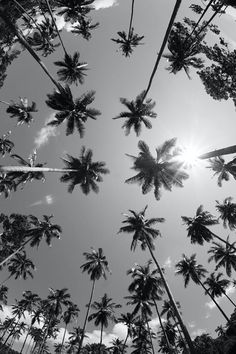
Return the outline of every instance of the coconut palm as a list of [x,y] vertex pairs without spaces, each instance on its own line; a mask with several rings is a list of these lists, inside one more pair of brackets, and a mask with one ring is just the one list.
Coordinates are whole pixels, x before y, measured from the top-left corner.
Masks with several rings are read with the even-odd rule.
[[232,303],[235,308],[236,306],[236,305],[227,294],[227,288],[229,287],[230,283],[230,281],[229,280],[224,278],[222,280],[223,273],[217,273],[219,274],[211,273],[209,277],[206,279],[204,283],[208,288],[209,293],[214,297],[221,297],[222,295],[226,296],[228,300]]
[[109,348],[107,349],[112,350],[112,354],[120,354],[124,352],[124,344],[123,340],[118,339],[120,338],[117,338],[113,339],[111,343],[113,345]]
[[95,301],[91,306],[95,312],[88,317],[88,321],[90,321],[94,320],[95,327],[101,325],[100,346],[99,351],[99,353],[101,348],[102,342],[103,329],[108,327],[109,321],[115,321],[116,318],[114,313],[116,308],[120,308],[122,306],[113,302],[112,303],[112,298],[109,298],[106,293],[102,297],[100,302]]
[[28,127],[33,120],[32,112],[37,112],[36,105],[34,101],[30,106],[27,98],[21,98],[20,96],[20,100],[18,104],[13,101],[10,103],[4,101],[0,101],[0,102],[5,104],[8,105],[6,112],[9,113],[11,118],[17,118],[18,124],[19,125],[24,123],[28,125]]
[[78,85],[78,82],[83,85],[84,81],[84,76],[86,75],[85,71],[89,69],[86,68],[87,64],[83,62],[79,62],[80,54],[79,52],[75,52],[73,56],[66,54],[65,53],[64,60],[62,61],[57,61],[53,63],[61,68],[57,73],[59,77],[59,80],[64,82],[69,85],[74,84]]
[[8,178],[7,174],[3,173],[0,173],[0,195],[2,195],[3,194],[5,198],[8,198],[10,194],[12,191],[16,191],[16,187],[17,189],[15,182],[9,178]]
[[201,264],[197,264],[196,258],[196,254],[191,255],[189,258],[185,256],[185,254],[182,255],[182,260],[179,261],[176,265],[176,274],[178,275],[182,275],[184,279],[184,285],[186,288],[189,283],[190,279],[196,284],[200,284],[204,290],[206,294],[208,294],[228,323],[229,319],[222,309],[211,295],[210,293],[205,286],[201,279],[205,278],[207,271]]
[[[79,325],[78,327],[73,327],[73,331],[69,332],[69,342],[68,346],[67,353],[70,354],[75,352],[75,349],[78,349],[82,336],[83,331],[82,330]],[[83,337],[87,337],[86,335]],[[78,351],[79,353],[79,350]]]
[[105,162],[93,162],[92,159],[93,152],[89,149],[86,151],[85,147],[82,147],[80,156],[79,158],[75,158],[67,153],[67,159],[63,158],[63,162],[66,164],[66,168],[62,169],[58,169],[48,168],[36,166],[31,167],[31,166],[0,166],[0,172],[8,172],[6,177],[10,176],[11,179],[16,178],[20,175],[21,177],[20,181],[26,179],[24,175],[29,178],[37,177],[38,180],[40,176],[43,179],[43,172],[51,172],[64,173],[59,180],[62,182],[69,182],[68,192],[72,193],[76,184],[80,184],[83,193],[88,194],[92,190],[98,194],[99,189],[97,183],[102,181],[101,174],[108,174],[109,170],[105,166]]
[[79,344],[79,348],[78,353],[79,353],[82,347],[84,337],[88,318],[91,305],[95,288],[95,282],[101,278],[102,276],[105,280],[106,278],[106,272],[110,272],[107,259],[103,253],[103,249],[99,247],[98,251],[92,249],[92,253],[86,252],[83,253],[86,259],[86,263],[82,264],[80,268],[81,268],[83,272],[88,271],[86,272],[90,275],[90,279],[92,282],[92,288],[91,290],[89,302],[87,306],[87,309],[83,326],[81,340]]
[[91,35],[90,31],[95,29],[99,27],[99,22],[93,23],[92,24],[92,19],[86,19],[82,18],[79,22],[79,23],[73,26],[71,32],[82,36],[84,39],[89,40],[90,40],[92,35]]
[[[231,269],[236,270],[236,256],[234,247],[232,247],[229,243],[225,245],[225,247],[220,244],[216,242],[212,242],[213,245],[208,252],[209,254],[213,254],[209,257],[208,261],[211,262],[213,259],[217,264],[215,270],[217,270],[221,267],[224,267],[228,276],[231,277],[232,271],[233,270]],[[236,242],[234,242],[233,245],[234,246]],[[228,241],[228,236],[227,239]]]
[[135,100],[129,101],[125,98],[120,98],[120,102],[130,111],[125,111],[120,113],[120,115],[112,119],[116,119],[125,118],[127,119],[121,128],[125,128],[125,134],[128,136],[132,127],[138,137],[141,134],[142,122],[146,128],[151,129],[152,125],[148,118],[156,118],[157,114],[153,110],[155,103],[152,99],[147,99],[143,103],[143,96],[145,92],[144,90],[143,92],[137,96]]
[[210,230],[206,227],[208,226],[212,226],[217,224],[220,222],[214,216],[207,211],[203,211],[203,205],[200,205],[197,210],[194,218],[183,216],[181,217],[185,225],[187,225],[187,230],[188,232],[187,237],[190,237],[191,241],[191,243],[196,243],[200,245],[203,245],[204,241],[209,242],[213,240],[215,238],[219,240],[235,250],[236,252],[236,248],[234,248],[234,244],[228,244],[228,241],[225,240],[215,234]]
[[73,23],[79,21],[80,23],[81,19],[86,18],[87,14],[92,10],[93,10],[93,6],[91,6],[95,0],[79,0],[81,1],[73,0],[56,0],[56,5],[59,9],[58,10],[58,15],[63,15],[65,20],[65,21]]
[[89,118],[96,120],[96,116],[102,114],[96,109],[86,107],[94,101],[95,95],[95,91],[90,91],[84,94],[80,97],[74,100],[70,89],[67,84],[66,87],[60,92],[56,91],[52,94],[48,94],[48,99],[46,103],[49,107],[60,112],[55,114],[55,119],[48,123],[49,126],[57,126],[61,124],[67,118],[67,124],[66,135],[69,135],[73,133],[76,126],[81,138],[83,137],[85,128],[84,129],[84,124],[87,120]]
[[8,291],[8,287],[3,285],[0,288],[0,301],[2,304],[0,304],[0,310],[3,311],[3,308],[2,303],[3,305],[7,305]]
[[182,163],[178,162],[175,158],[174,148],[176,144],[176,139],[174,138],[164,142],[163,144],[156,149],[156,159],[151,154],[148,145],[143,141],[139,141],[138,145],[140,152],[137,157],[129,155],[134,161],[132,169],[139,173],[128,179],[126,179],[125,183],[137,183],[142,185],[142,193],[145,194],[154,188],[154,193],[156,200],[159,200],[161,195],[160,192],[161,187],[170,191],[172,190],[172,186],[183,187],[183,180],[187,179],[188,175],[183,168]]
[[[134,350],[130,353],[135,354],[148,354],[152,353],[152,346],[150,338],[150,334],[145,325],[143,321],[140,319],[141,320],[137,320],[135,326],[135,334],[132,343],[132,348],[134,348]],[[153,337],[153,332],[152,335]]]
[[129,57],[133,52],[134,48],[142,44],[141,42],[144,37],[145,36],[139,36],[138,34],[134,33],[134,28],[132,27],[128,33],[127,35],[125,31],[118,31],[117,33],[119,37],[116,39],[112,38],[111,40],[120,45],[120,49],[125,57]]
[[126,326],[127,330],[126,338],[125,338],[123,346],[122,354],[125,353],[126,344],[129,337],[132,338],[134,333],[135,320],[137,319],[132,311],[132,313],[127,312],[126,314],[121,314],[117,321],[122,323]]
[[0,153],[2,157],[4,157],[6,153],[11,153],[11,152],[14,147],[14,143],[10,140],[8,138],[11,133],[11,131],[9,131],[9,132],[5,134],[0,137]]
[[[168,321],[164,323],[164,331],[166,332],[157,332],[161,335],[159,340],[159,344],[162,353],[176,353],[176,351],[174,348],[176,347],[177,333],[175,327],[171,322],[167,320]],[[166,333],[166,335],[170,344],[171,348],[171,349],[167,346],[165,338],[163,334],[164,333]],[[170,351],[171,350],[173,351]]]
[[163,218],[159,218],[145,219],[146,206],[143,211],[137,213],[130,209],[132,216],[126,215],[126,220],[123,221],[124,224],[128,224],[125,226],[120,228],[119,233],[122,232],[133,233],[133,239],[131,245],[131,250],[135,250],[135,249],[139,241],[141,247],[144,251],[147,247],[156,266],[161,278],[168,297],[174,309],[177,318],[179,322],[183,333],[188,344],[190,351],[194,353],[193,345],[189,334],[184,324],[175,302],[175,301],[168,284],[164,276],[163,271],[156,258],[153,252],[155,248],[153,241],[157,236],[160,236],[160,231],[151,227],[158,222],[163,222],[164,220]]
[[62,317],[64,324],[65,322],[65,327],[63,336],[60,351],[57,353],[61,353],[64,346],[65,336],[68,324],[72,322],[71,321],[75,318],[78,317],[79,309],[77,305],[72,303],[71,302],[64,313],[63,313]]
[[234,179],[236,179],[236,159],[234,159],[226,163],[222,156],[217,156],[217,157],[210,159],[209,160],[210,166],[207,167],[214,171],[214,175],[212,176],[218,175],[217,182],[218,186],[222,188],[222,184],[223,180],[228,181],[230,178],[230,176],[233,176]]
[[218,201],[216,201],[216,208],[217,210],[220,214],[220,219],[224,220],[223,221],[223,225],[226,229],[227,225],[231,231],[235,229],[236,227],[236,203],[234,203],[232,202],[233,198],[232,197],[228,197],[224,199],[222,204]]

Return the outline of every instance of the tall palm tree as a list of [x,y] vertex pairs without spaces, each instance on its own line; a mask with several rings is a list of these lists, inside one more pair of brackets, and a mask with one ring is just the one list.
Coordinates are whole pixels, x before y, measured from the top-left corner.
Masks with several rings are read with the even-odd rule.
[[[69,340],[67,353],[70,354],[71,354],[75,352],[75,348],[76,350],[80,347],[79,346],[82,336],[83,332],[80,326],[76,326],[78,327],[73,327],[73,331],[70,331],[69,334]],[[78,352],[79,354],[79,349]],[[85,336],[86,338],[86,335]]]
[[[224,247],[220,244],[216,242],[213,242],[213,245],[208,252],[209,254],[213,254],[209,257],[208,261],[211,262],[213,259],[217,264],[215,270],[217,270],[221,267],[224,267],[228,276],[231,277],[232,271],[232,269],[236,271],[236,256],[234,247],[232,247],[229,243]],[[235,245],[236,241],[232,244]]]
[[135,47],[142,44],[141,42],[144,37],[145,36],[139,36],[138,34],[134,33],[134,28],[132,27],[127,35],[125,31],[118,31],[117,33],[119,37],[116,39],[112,38],[111,40],[118,44],[119,44],[121,50],[123,55],[126,57],[128,57],[132,54]]
[[175,301],[168,284],[164,276],[162,268],[159,264],[153,252],[155,248],[153,241],[156,237],[160,235],[160,231],[151,227],[158,222],[162,222],[165,220],[163,218],[159,218],[145,219],[146,206],[143,211],[137,213],[130,209],[132,216],[125,215],[127,220],[122,221],[126,226],[120,228],[119,233],[122,232],[133,233],[133,239],[131,245],[131,250],[135,250],[135,249],[139,241],[141,247],[144,251],[147,247],[156,266],[161,278],[168,297],[174,309],[177,318],[180,324],[182,331],[187,342],[191,353],[195,353],[195,352],[191,338],[184,324],[175,302]]
[[59,8],[58,15],[63,15],[65,20],[66,21],[72,23],[72,24],[79,21],[87,16],[90,11],[94,9],[91,5],[93,4],[95,0],[82,0],[78,1],[70,0],[56,0],[56,6]]
[[10,140],[8,138],[11,133],[11,131],[7,132],[9,133],[3,134],[0,138],[0,153],[3,158],[7,152],[9,155],[14,147],[14,143]]
[[117,321],[122,323],[126,326],[127,330],[126,338],[125,338],[123,347],[122,354],[125,352],[126,344],[129,337],[131,338],[133,337],[135,322],[136,318],[133,312],[131,313],[127,312],[126,314],[121,314]]
[[78,85],[78,81],[81,84],[85,83],[84,82],[84,76],[86,75],[85,71],[89,69],[86,68],[87,64],[88,63],[80,62],[79,63],[80,54],[79,52],[75,52],[73,56],[67,54],[66,53],[63,61],[57,61],[53,63],[61,68],[57,73],[59,77],[59,80],[64,82],[69,85],[74,84]]
[[101,325],[101,332],[100,339],[99,354],[101,351],[103,329],[108,327],[109,320],[114,321],[115,321],[115,309],[120,307],[122,306],[113,302],[112,303],[112,298],[109,298],[106,293],[102,297],[100,302],[95,301],[91,306],[95,311],[95,312],[88,317],[88,321],[90,321],[94,320],[95,327]]
[[200,205],[197,210],[196,214],[193,218],[184,216],[181,217],[185,225],[187,225],[187,230],[188,232],[187,237],[190,237],[191,243],[196,243],[200,245],[203,245],[204,241],[209,242],[213,240],[215,238],[219,240],[225,244],[230,246],[231,247],[236,251],[234,244],[230,244],[225,240],[215,234],[210,230],[209,230],[207,226],[211,226],[215,225],[219,223],[218,219],[214,218],[214,216],[207,211],[203,211],[203,205]]
[[227,294],[227,288],[229,287],[230,283],[230,281],[229,280],[224,278],[222,280],[223,273],[217,273],[219,274],[211,273],[209,277],[206,279],[204,283],[208,288],[209,293],[214,297],[221,297],[223,294],[229,300],[234,307],[236,307],[236,305]]
[[84,322],[83,326],[81,339],[79,345],[78,353],[80,353],[80,351],[82,347],[87,323],[92,301],[95,288],[95,282],[101,278],[102,276],[105,280],[106,278],[106,272],[110,272],[107,259],[103,253],[103,249],[99,247],[98,251],[92,249],[92,252],[84,252],[83,255],[84,255],[86,259],[86,263],[82,264],[80,268],[81,268],[83,272],[88,271],[86,272],[90,275],[90,279],[92,282],[92,287],[86,313]]
[[[48,168],[44,167],[16,166],[0,166],[0,172],[7,172],[7,178],[9,173],[23,173],[28,175],[30,173],[36,173],[41,173],[48,172],[64,173],[59,180],[62,182],[69,182],[68,192],[72,193],[76,184],[80,184],[83,193],[88,194],[92,190],[97,194],[99,190],[97,183],[102,181],[101,174],[108,174],[109,170],[105,166],[105,162],[99,162],[101,161],[93,162],[92,157],[93,153],[91,149],[86,150],[83,146],[79,158],[75,158],[67,153],[67,159],[63,158],[63,162],[66,164],[66,168],[62,169]],[[11,174],[10,177],[17,176]]]
[[109,348],[107,349],[112,350],[112,354],[120,354],[124,352],[124,345],[123,340],[118,339],[120,338],[117,338],[113,339],[111,344],[113,345]]
[[0,310],[3,311],[3,310],[2,303],[3,305],[7,305],[8,293],[8,287],[3,285],[0,288],[0,301],[2,304],[1,303],[0,306]]
[[151,154],[148,145],[143,141],[139,141],[138,145],[140,152],[137,157],[129,155],[134,161],[132,169],[139,173],[125,181],[127,183],[137,183],[142,185],[142,193],[145,194],[149,192],[153,187],[155,197],[158,201],[160,198],[160,190],[162,187],[167,190],[171,191],[173,186],[183,187],[183,180],[188,179],[188,174],[184,170],[182,164],[175,159],[174,148],[176,144],[176,139],[174,138],[164,142],[163,144],[156,149],[156,159]]
[[220,219],[224,220],[223,221],[223,225],[226,229],[227,225],[231,231],[235,229],[236,227],[236,203],[234,203],[232,202],[233,198],[232,197],[228,197],[223,200],[223,204],[218,201],[216,201],[216,208],[217,210],[220,214]]
[[176,274],[178,275],[182,275],[184,278],[184,285],[186,288],[189,283],[190,279],[192,279],[194,283],[199,284],[201,285],[204,290],[206,294],[208,294],[219,310],[226,320],[228,323],[229,319],[228,317],[219,305],[211,295],[207,288],[205,286],[201,279],[205,278],[207,271],[202,265],[198,264],[197,263],[196,258],[196,254],[191,255],[190,258],[186,257],[184,253],[181,259],[176,265]]
[[112,119],[116,119],[125,118],[127,119],[121,128],[125,128],[125,135],[129,135],[131,128],[133,128],[137,136],[139,136],[141,132],[142,122],[146,128],[151,129],[153,124],[147,119],[148,117],[152,118],[156,118],[157,114],[153,110],[155,103],[152,99],[146,99],[146,102],[143,102],[144,91],[137,96],[135,100],[129,101],[125,98],[120,98],[120,102],[130,111],[126,112],[126,111],[120,113],[120,115]]
[[61,353],[64,347],[65,336],[68,324],[72,322],[71,321],[75,318],[78,317],[79,309],[77,305],[73,303],[70,303],[65,312],[64,312],[62,317],[64,324],[65,322],[65,327],[63,336],[61,346],[61,350],[58,352]]
[[55,90],[53,94],[48,94],[48,99],[46,103],[49,107],[60,112],[55,114],[56,119],[48,123],[48,125],[53,126],[57,126],[61,124],[67,118],[67,124],[66,135],[69,135],[73,133],[76,126],[81,138],[83,137],[85,128],[84,129],[84,124],[87,120],[89,118],[96,120],[96,116],[101,114],[99,110],[92,108],[86,107],[94,101],[95,97],[95,91],[90,91],[84,94],[80,97],[74,100],[70,89],[67,84],[63,90],[63,91],[56,92]]
[[17,118],[18,124],[18,125],[26,123],[29,126],[33,119],[32,113],[39,111],[36,108],[36,104],[34,101],[30,106],[27,98],[21,98],[20,96],[20,102],[16,103],[13,101],[10,103],[1,100],[0,102],[5,104],[8,105],[6,112],[9,113],[11,118]]
[[150,335],[145,325],[141,319],[140,319],[136,321],[135,328],[135,334],[132,343],[132,348],[134,348],[134,351],[133,349],[132,354],[148,354],[152,353],[152,346],[150,340]]
[[92,36],[90,31],[95,29],[99,27],[99,22],[93,23],[92,24],[92,19],[84,19],[83,17],[79,23],[73,26],[71,32],[82,36],[84,39],[89,40],[90,40]]

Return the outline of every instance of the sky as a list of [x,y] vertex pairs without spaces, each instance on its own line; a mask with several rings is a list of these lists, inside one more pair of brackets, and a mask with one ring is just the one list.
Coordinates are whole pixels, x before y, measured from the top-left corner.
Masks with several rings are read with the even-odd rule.
[[[10,130],[15,146],[14,152],[26,159],[36,148],[39,162],[47,162],[48,167],[63,168],[62,158],[68,153],[74,156],[79,155],[82,146],[93,149],[95,161],[105,161],[110,173],[99,186],[99,194],[91,193],[86,197],[77,186],[72,194],[67,193],[67,185],[59,182],[59,175],[51,174],[46,176],[46,181],[29,183],[6,199],[1,196],[1,212],[8,214],[12,213],[33,214],[40,218],[44,215],[54,215],[54,222],[61,225],[63,232],[60,240],[55,240],[51,248],[42,243],[38,249],[26,249],[37,268],[33,280],[9,279],[9,303],[1,317],[6,316],[15,300],[20,298],[23,290],[30,290],[39,294],[42,298],[47,296],[49,287],[55,289],[68,288],[72,299],[80,308],[78,323],[82,324],[91,287],[88,276],[81,273],[80,267],[85,261],[83,253],[101,247],[108,260],[112,273],[107,280],[100,279],[96,286],[94,300],[98,300],[106,292],[114,301],[123,305],[122,312],[126,310],[124,297],[128,295],[129,279],[125,272],[136,263],[143,265],[150,259],[149,254],[138,249],[134,252],[129,251],[132,237],[126,234],[117,234],[125,214],[130,209],[140,211],[148,204],[147,217],[163,217],[167,220],[159,226],[162,237],[156,241],[155,255],[166,270],[166,277],[176,300],[181,303],[183,318],[193,338],[200,333],[207,332],[214,336],[216,327],[224,323],[224,319],[199,287],[193,284],[184,289],[183,279],[175,274],[175,265],[184,253],[188,256],[196,252],[198,262],[212,272],[215,265],[206,263],[208,246],[191,245],[180,216],[193,217],[199,205],[203,204],[205,209],[216,216],[215,203],[229,196],[235,197],[235,181],[224,182],[222,188],[218,187],[212,172],[206,168],[207,162],[196,165],[189,171],[190,177],[180,189],[174,188],[172,192],[163,191],[160,201],[156,201],[152,192],[142,196],[139,185],[124,184],[125,180],[133,175],[131,159],[125,154],[138,155],[138,140],[145,140],[152,152],[166,140],[176,137],[179,144],[185,146],[196,145],[201,153],[235,144],[235,107],[231,101],[215,101],[207,95],[202,84],[194,71],[190,71],[191,81],[183,71],[174,76],[165,69],[169,65],[163,57],[161,61],[148,96],[156,102],[155,110],[157,114],[151,130],[143,130],[139,138],[133,132],[127,137],[121,128],[123,120],[112,120],[124,109],[119,100],[123,96],[131,101],[146,88],[175,2],[171,0],[159,0],[135,1],[133,25],[136,33],[144,36],[143,45],[136,48],[131,58],[124,58],[111,38],[117,38],[117,32],[123,30],[128,31],[131,6],[131,1],[97,0],[92,15],[94,22],[99,21],[101,26],[94,31],[90,42],[71,34],[69,27],[62,31],[62,37],[68,52],[79,51],[81,60],[87,62],[89,70],[83,85],[71,87],[75,98],[89,90],[96,90],[96,96],[92,106],[103,112],[96,121],[91,120],[86,123],[85,136],[81,139],[77,133],[66,137],[64,126],[50,128],[45,124],[53,119],[53,112],[45,103],[46,95],[53,92],[53,85],[26,51],[13,62],[4,85],[0,92],[0,99],[8,102],[23,97],[36,102],[38,110],[30,127],[20,126],[6,114],[4,105],[0,105],[1,123],[1,135]],[[234,49],[236,42],[235,15],[232,11],[216,20],[222,34]],[[107,344],[115,337],[125,338],[126,329],[120,323],[107,327],[103,342]],[[60,46],[54,53],[43,60],[55,76],[57,68],[52,63],[64,57]],[[178,22],[186,16],[197,18],[188,8],[190,2],[183,2],[177,17]],[[90,342],[97,341],[101,332],[89,322],[87,329]],[[223,298],[219,302],[229,316],[233,311],[232,305]],[[211,229],[225,239],[229,232],[219,225]],[[6,156],[0,164],[13,164],[12,160]],[[158,322],[154,314],[152,322],[153,329],[157,330]],[[211,44],[217,40],[212,33],[207,39]],[[234,300],[236,295],[234,287],[228,290]],[[1,280],[7,278],[7,271],[2,271]],[[233,231],[230,236],[232,242],[236,236]],[[63,28],[64,22],[58,18],[58,22]]]

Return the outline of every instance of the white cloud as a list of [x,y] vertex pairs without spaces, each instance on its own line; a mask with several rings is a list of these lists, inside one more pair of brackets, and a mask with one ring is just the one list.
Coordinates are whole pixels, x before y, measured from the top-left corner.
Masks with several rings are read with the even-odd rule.
[[166,268],[170,269],[172,265],[172,261],[170,257],[170,255],[166,260],[163,265],[164,268]]
[[200,329],[197,329],[191,333],[191,335],[194,339],[196,336],[199,336],[204,333],[206,333],[206,330],[204,329],[198,328]]
[[47,195],[42,199],[37,201],[31,204],[30,203],[30,207],[34,206],[43,205],[50,205],[54,203],[54,197],[51,195]]
[[[234,293],[236,290],[234,286],[232,285],[230,285],[226,291],[226,293],[229,297],[229,295]],[[215,308],[216,306],[215,304],[212,300],[208,302],[204,305],[206,306],[211,310]],[[219,298],[215,299],[218,304],[226,298],[226,297],[227,296],[223,295]]]
[[50,137],[54,137],[59,135],[59,132],[56,126],[48,126],[47,124],[54,119],[54,114],[51,114],[49,118],[47,119],[46,120],[44,125],[38,132],[34,140],[36,150],[37,149],[48,143]]
[[188,326],[191,328],[194,328],[196,326],[195,322],[191,322],[189,324],[188,322]]
[[94,4],[93,2],[93,7],[97,10],[110,7],[116,5],[118,5],[118,1],[116,0],[95,0]]

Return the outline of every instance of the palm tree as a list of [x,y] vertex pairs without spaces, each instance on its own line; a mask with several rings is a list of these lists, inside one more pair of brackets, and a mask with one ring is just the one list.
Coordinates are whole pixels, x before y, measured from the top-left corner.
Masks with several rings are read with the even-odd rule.
[[143,44],[141,43],[140,43],[144,37],[145,36],[139,36],[138,34],[134,33],[134,29],[133,26],[127,36],[126,31],[118,31],[117,33],[120,38],[116,39],[112,38],[111,40],[118,44],[119,44],[121,50],[123,55],[126,57],[129,57],[133,52],[133,48],[137,47],[137,46]]
[[146,99],[145,104],[143,101],[143,96],[145,92],[144,91],[137,96],[135,100],[129,101],[125,98],[120,98],[120,102],[130,111],[126,112],[126,111],[120,113],[120,115],[112,119],[116,119],[125,118],[127,119],[121,128],[125,128],[125,135],[129,135],[132,126],[137,136],[139,136],[141,132],[142,122],[146,128],[151,129],[153,124],[147,119],[148,117],[152,118],[156,118],[157,114],[153,110],[155,103],[152,99]]
[[88,271],[86,272],[90,275],[90,279],[92,282],[92,288],[91,290],[89,302],[87,306],[87,309],[83,326],[81,339],[79,345],[78,353],[80,353],[82,346],[86,328],[88,318],[91,305],[93,297],[95,286],[95,282],[101,278],[102,276],[105,280],[106,278],[106,272],[110,272],[107,259],[103,253],[103,249],[99,247],[98,251],[92,249],[92,253],[86,252],[83,253],[86,259],[86,263],[82,264],[81,266],[82,272]]
[[[236,256],[234,247],[232,247],[229,243],[224,247],[220,244],[216,242],[211,242],[213,243],[213,245],[208,252],[209,254],[213,254],[209,257],[208,261],[211,262],[213,259],[217,264],[215,270],[217,270],[221,267],[224,267],[228,276],[231,277],[232,269],[236,271]],[[236,241],[232,244],[235,245]]]
[[65,327],[63,336],[61,346],[61,351],[60,349],[59,354],[61,353],[63,348],[64,348],[64,344],[65,336],[68,324],[75,318],[78,317],[79,309],[77,305],[72,303],[73,304],[69,304],[69,305],[65,312],[64,312],[62,317],[65,324]]
[[196,243],[200,245],[203,245],[204,241],[209,242],[213,240],[213,238],[216,238],[230,247],[231,247],[236,251],[234,244],[230,244],[226,241],[212,232],[212,231],[207,228],[207,226],[211,226],[215,225],[219,223],[218,219],[214,218],[214,216],[207,211],[203,211],[203,205],[200,205],[197,210],[194,218],[183,216],[181,217],[185,225],[187,225],[187,230],[188,232],[187,237],[190,237],[191,241],[191,243]]
[[16,187],[17,188],[14,181],[13,181],[9,178],[8,178],[7,174],[3,173],[1,173],[0,176],[0,195],[3,194],[4,194],[5,199],[6,197],[7,199],[12,191],[16,191]]
[[231,282],[227,279],[221,279],[221,278],[223,275],[223,273],[217,273],[219,274],[211,273],[209,277],[205,280],[204,284],[207,286],[208,286],[208,290],[212,297],[221,297],[222,295],[226,296],[233,306],[236,307],[236,305],[227,294],[227,288],[229,287],[230,283]]
[[156,266],[161,278],[168,297],[174,309],[177,318],[180,324],[182,331],[187,342],[191,353],[195,353],[195,351],[189,334],[184,324],[175,302],[175,301],[168,284],[164,276],[163,271],[156,258],[153,252],[155,248],[153,241],[156,237],[160,235],[160,231],[151,227],[158,222],[163,222],[164,220],[163,218],[159,218],[145,219],[146,206],[143,211],[137,213],[130,209],[132,216],[125,215],[127,219],[122,222],[128,225],[127,226],[121,227],[118,233],[122,232],[133,233],[133,239],[131,245],[131,250],[135,250],[135,249],[139,241],[141,245],[141,249],[144,250],[148,248],[152,258]]
[[160,190],[162,187],[167,190],[171,191],[173,186],[183,187],[183,180],[188,179],[188,174],[184,170],[182,164],[175,159],[174,160],[175,155],[173,150],[176,144],[176,138],[165,141],[160,147],[156,148],[156,159],[151,154],[148,145],[143,141],[139,141],[138,145],[140,152],[137,157],[129,155],[134,161],[132,169],[139,173],[125,181],[127,183],[137,183],[142,185],[142,193],[145,194],[149,192],[154,187],[154,193],[156,200],[160,200]]
[[94,23],[93,24],[91,19],[86,19],[82,18],[80,22],[76,25],[73,26],[71,32],[80,35],[82,35],[83,38],[87,40],[91,39],[91,35],[90,31],[99,27],[99,22]]
[[32,261],[28,258],[27,257],[25,251],[21,252],[23,253],[17,253],[14,258],[11,258],[10,263],[8,266],[8,270],[10,274],[0,285],[1,286],[8,280],[12,277],[14,276],[15,279],[22,278],[25,280],[30,276],[32,279],[34,276],[32,272],[32,270],[36,270],[35,266]]
[[69,135],[73,133],[76,126],[81,138],[83,137],[85,128],[84,129],[84,124],[87,120],[89,118],[96,120],[96,116],[101,114],[99,110],[92,108],[86,108],[94,101],[95,95],[95,91],[90,91],[84,94],[80,97],[74,100],[70,89],[67,84],[63,90],[64,91],[56,91],[52,94],[48,94],[48,99],[46,103],[49,107],[60,112],[55,114],[56,119],[48,123],[49,126],[57,126],[61,124],[67,118],[67,124],[66,135]]
[[139,320],[137,320],[135,326],[135,333],[134,338],[132,342],[132,348],[134,348],[134,351],[133,349],[132,354],[148,354],[152,353],[152,346],[150,340],[150,336],[149,332],[146,328],[145,325],[141,319]]
[[230,176],[233,176],[234,179],[236,179],[236,159],[234,159],[230,161],[227,163],[225,163],[225,161],[221,156],[217,156],[217,157],[210,159],[209,158],[210,166],[207,167],[211,169],[214,171],[214,175],[212,176],[218,175],[217,183],[219,187],[222,187],[222,184],[223,180],[228,181],[230,178]]
[[8,287],[3,285],[0,288],[0,301],[2,304],[1,303],[0,306],[0,310],[3,311],[3,310],[2,303],[3,305],[7,305],[7,300],[8,296],[7,295],[8,291]]
[[112,340],[112,346],[109,348],[107,349],[112,350],[112,354],[120,354],[124,352],[124,345],[123,341],[118,338],[116,338]]
[[11,131],[9,131],[9,132],[5,134],[0,137],[0,153],[3,158],[7,152],[9,155],[14,147],[14,143],[10,140],[8,138],[11,133]]
[[[78,327],[73,327],[73,331],[69,332],[69,341],[67,353],[69,354],[74,353],[74,349],[76,349],[78,348],[82,337],[83,331],[80,327],[81,326],[76,326]],[[86,337],[86,336],[87,335],[83,336]],[[79,349],[78,352],[79,354]]]
[[87,16],[87,15],[93,8],[94,7],[90,6],[96,0],[82,0],[78,1],[70,0],[56,0],[56,3],[57,7],[62,8],[58,10],[58,15],[63,15],[65,20],[65,21],[73,23],[80,21]]
[[136,318],[133,312],[131,313],[127,312],[126,314],[121,314],[117,321],[123,323],[127,328],[127,333],[126,337],[124,341],[123,347],[122,354],[125,352],[126,344],[129,337],[132,338],[132,337],[134,333],[134,327]]
[[236,203],[232,203],[233,198],[231,197],[226,197],[221,205],[218,200],[217,202],[216,200],[217,205],[216,206],[217,211],[220,213],[220,219],[224,220],[223,221],[223,226],[226,228],[228,224],[228,226],[231,231],[235,229],[236,227]]
[[222,309],[211,295],[201,280],[201,278],[205,278],[207,271],[204,267],[196,262],[196,254],[191,255],[190,258],[186,257],[184,253],[182,257],[182,259],[176,265],[177,271],[176,269],[176,274],[178,275],[182,275],[184,278],[184,285],[186,288],[189,283],[190,279],[192,279],[194,283],[199,284],[201,285],[207,294],[208,294],[219,310],[225,318],[228,323],[229,319]]
[[6,112],[9,113],[11,118],[17,118],[18,124],[19,125],[24,123],[28,125],[28,127],[33,120],[32,112],[37,112],[36,105],[34,101],[30,106],[27,98],[21,98],[20,96],[20,102],[18,103],[13,102],[11,103],[6,102],[1,100],[0,102],[5,104],[8,105]]
[[62,67],[57,73],[59,77],[59,80],[64,82],[69,85],[74,84],[78,85],[78,81],[82,85],[84,81],[84,76],[86,75],[85,71],[89,69],[86,68],[87,64],[88,63],[80,62],[79,63],[80,54],[79,52],[75,52],[73,56],[71,56],[67,54],[65,54],[64,59],[63,61],[58,61],[54,62],[54,64],[60,67]]
[[109,320],[114,321],[115,321],[115,317],[114,310],[121,307],[122,306],[113,302],[112,303],[112,298],[109,298],[106,293],[102,297],[100,302],[95,301],[91,306],[96,312],[95,312],[88,317],[88,321],[96,320],[94,322],[95,326],[97,326],[101,325],[101,334],[100,339],[99,354],[101,350],[102,341],[103,329],[108,327]]
[[[34,172],[40,173],[41,178],[44,172],[51,172],[64,173],[59,180],[62,182],[69,182],[68,192],[72,193],[76,184],[80,184],[83,193],[88,194],[92,190],[97,194],[99,190],[97,183],[102,181],[101,174],[108,174],[109,170],[105,166],[105,162],[93,162],[92,159],[93,152],[89,149],[86,151],[85,147],[82,147],[81,154],[79,158],[75,158],[67,153],[67,159],[63,158],[63,162],[66,164],[66,168],[62,169],[56,169],[43,167],[33,166],[34,167],[26,166],[0,166],[0,172],[7,172],[7,178],[9,173],[18,173],[25,174],[32,177]],[[16,175],[9,175],[12,176],[18,176]],[[38,174],[35,176],[39,176]]]

